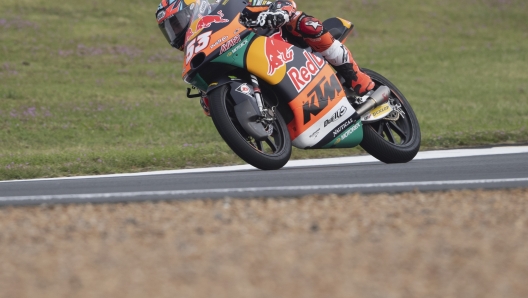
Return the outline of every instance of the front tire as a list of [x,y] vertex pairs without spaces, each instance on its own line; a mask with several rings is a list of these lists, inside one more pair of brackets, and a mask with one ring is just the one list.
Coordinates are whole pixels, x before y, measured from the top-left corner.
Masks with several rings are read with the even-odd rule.
[[[271,125],[271,133],[269,137],[262,141],[258,141],[248,135],[239,123],[235,114],[234,108],[235,104],[229,93],[229,85],[223,85],[211,91],[209,95],[209,101],[211,116],[213,122],[219,133],[231,149],[241,158],[248,163],[262,170],[274,170],[282,168],[290,159],[292,147],[288,130],[285,122],[280,114],[276,112],[273,121],[266,122],[268,129]],[[271,109],[272,105],[264,98],[264,106]]]
[[360,146],[372,156],[385,163],[405,163],[410,161],[415,157],[419,150],[421,141],[421,134],[417,118],[411,106],[402,93],[398,90],[396,86],[383,76],[369,69],[361,69],[375,81],[376,87],[384,85],[390,88],[391,92],[389,100],[396,104],[401,105],[399,116],[397,120],[384,118],[377,122],[364,124],[363,127],[364,136]]

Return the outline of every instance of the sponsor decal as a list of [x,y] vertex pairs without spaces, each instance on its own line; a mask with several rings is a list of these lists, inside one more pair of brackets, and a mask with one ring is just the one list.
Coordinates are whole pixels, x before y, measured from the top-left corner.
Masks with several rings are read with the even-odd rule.
[[386,103],[389,99],[389,93],[383,93],[382,95],[384,99],[384,100]]
[[207,15],[202,17],[198,22],[196,27],[198,31],[205,28],[209,28],[211,24],[216,23],[225,23],[229,22],[229,19],[223,19],[224,15],[222,11],[223,10],[219,10],[216,15]]
[[164,17],[165,17],[166,14],[165,11],[161,11],[159,14],[158,12],[157,19],[159,21]]
[[247,95],[250,95],[251,93],[251,89],[245,82],[235,89],[235,90],[240,93]]
[[241,43],[237,45],[230,51],[227,54],[228,57],[232,55],[239,50],[248,43],[248,40],[246,39],[244,39]]
[[307,97],[309,101],[303,103],[303,116],[304,124],[307,124],[311,119],[311,115],[317,116],[321,111],[327,107],[329,102],[336,98],[337,94],[342,91],[341,85],[337,79],[333,74],[330,78],[325,77],[321,79],[318,83],[312,90],[308,92]]
[[210,49],[212,49],[216,47],[221,43],[228,39],[228,36],[227,35],[220,38],[210,46]]
[[345,123],[341,124],[338,128],[333,131],[333,137],[335,137],[345,129],[349,127],[354,121],[352,118],[348,120]]
[[266,38],[264,52],[268,62],[268,69],[267,74],[271,76],[275,74],[276,70],[294,59],[294,53],[292,49],[293,45],[283,42],[277,40],[272,38]]
[[223,19],[224,15],[221,10],[219,10],[216,15],[208,15],[204,16],[197,22],[195,31],[194,29],[193,31],[190,26],[188,30],[187,29],[186,35],[186,39],[187,39],[199,31],[200,31],[205,28],[209,28],[211,24],[216,23],[226,23],[230,21],[229,19]]
[[347,109],[345,106],[341,106],[339,110],[334,113],[331,117],[331,118],[325,120],[324,123],[324,127],[326,127],[326,126],[340,118],[346,113]]
[[[203,14],[209,5],[208,4],[206,1],[202,1],[200,4],[199,12],[202,14]],[[194,4],[193,2],[192,4]]]
[[334,146],[335,145],[339,143],[345,139],[349,136],[360,127],[361,123],[362,122],[358,122],[348,130],[334,142]]
[[221,46],[220,50],[220,54],[222,54],[228,50],[241,41],[240,36],[241,35],[236,35],[236,36],[229,40]]
[[387,105],[383,107],[378,110],[373,112],[372,115],[373,116],[375,117],[380,114],[388,110],[389,108],[390,110],[390,106],[388,105]]
[[185,61],[186,65],[189,64],[189,63],[194,55],[200,52],[206,48],[210,42],[210,36],[212,33],[211,31],[200,34],[193,40],[189,41],[186,47],[185,55],[186,59]]
[[334,138],[345,129],[349,127],[355,121],[351,118],[342,124],[332,132]]
[[290,68],[287,72],[288,76],[292,82],[297,91],[299,92],[305,88],[311,81],[313,76],[317,75],[324,64],[324,60],[314,55],[304,52],[303,54],[306,59],[305,65],[299,68],[294,67]]
[[313,138],[311,137],[315,138],[317,137],[320,131],[320,128],[318,129],[308,137],[311,138]]

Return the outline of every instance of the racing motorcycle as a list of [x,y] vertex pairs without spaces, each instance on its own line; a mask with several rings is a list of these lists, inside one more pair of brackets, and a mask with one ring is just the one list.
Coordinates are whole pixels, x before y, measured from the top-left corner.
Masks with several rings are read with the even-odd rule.
[[[376,87],[366,95],[360,97],[352,90],[343,86],[344,81],[325,60],[321,55],[311,50],[307,45],[294,42],[287,38],[286,32],[257,27],[240,20],[240,15],[247,3],[243,0],[219,1],[205,17],[200,5],[192,5],[192,20],[186,33],[182,78],[200,92],[192,94],[190,87],[187,91],[187,97],[207,97],[212,120],[219,133],[232,150],[246,162],[262,170],[280,169],[288,162],[293,146],[302,149],[351,148],[359,145],[372,156],[385,163],[404,163],[413,159],[419,150],[421,136],[417,118],[405,96],[385,77],[369,69],[361,69],[375,81]],[[344,42],[354,28],[350,21],[335,17],[327,20],[322,23],[338,41]]]

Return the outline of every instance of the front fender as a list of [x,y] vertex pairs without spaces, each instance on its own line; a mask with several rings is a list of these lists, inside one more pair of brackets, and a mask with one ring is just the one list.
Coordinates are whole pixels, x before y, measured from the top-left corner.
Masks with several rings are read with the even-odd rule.
[[268,134],[263,125],[258,121],[262,116],[254,95],[254,91],[252,85],[239,78],[232,76],[219,78],[215,83],[211,84],[207,90],[207,94],[220,87],[227,85],[229,95],[235,102],[234,110],[238,121],[245,131],[254,138],[259,141],[266,139]]

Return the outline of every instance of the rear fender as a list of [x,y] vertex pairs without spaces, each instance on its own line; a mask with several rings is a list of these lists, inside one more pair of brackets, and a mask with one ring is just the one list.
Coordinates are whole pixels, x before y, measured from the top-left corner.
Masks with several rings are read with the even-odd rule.
[[344,19],[336,17],[332,17],[324,21],[323,24],[324,28],[328,30],[333,36],[336,39],[343,43],[353,30],[354,25],[350,22]]

